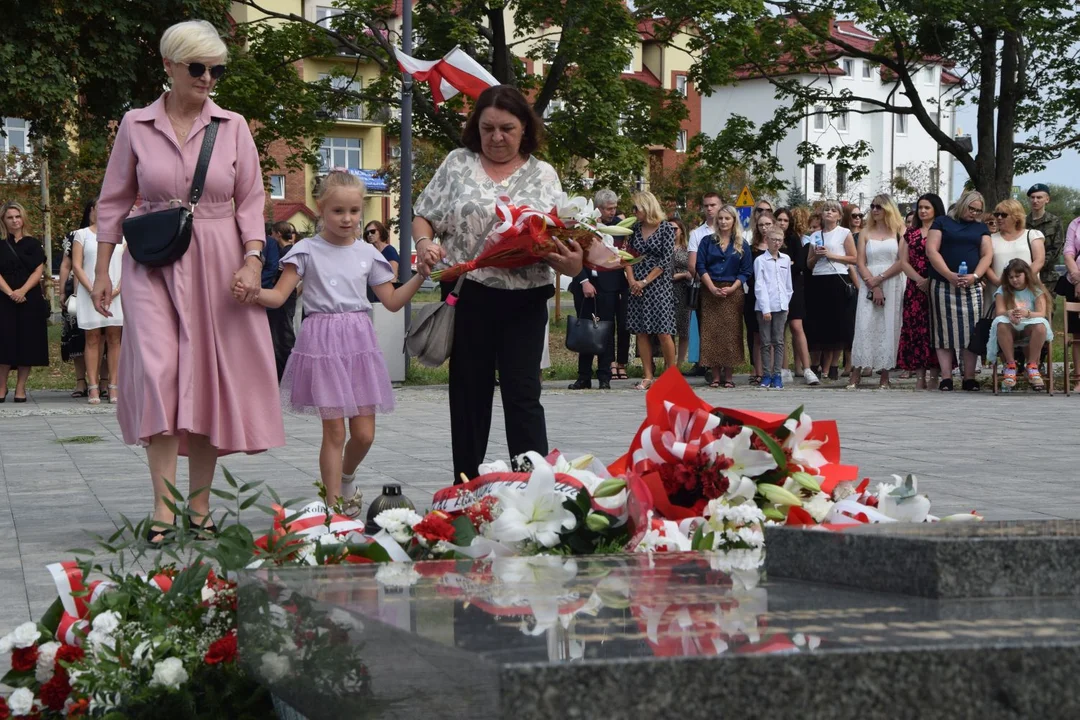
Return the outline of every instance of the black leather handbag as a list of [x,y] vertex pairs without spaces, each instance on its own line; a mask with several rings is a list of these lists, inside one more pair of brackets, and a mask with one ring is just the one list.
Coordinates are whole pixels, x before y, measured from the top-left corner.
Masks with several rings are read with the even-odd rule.
[[[595,313],[596,303],[593,297],[593,313],[589,314],[583,313],[584,317],[579,318],[572,316],[567,318],[566,348],[573,352],[588,355],[604,355],[606,350],[610,350],[614,341],[614,331],[615,323],[611,320],[600,320]],[[582,302],[582,311],[586,303]]]
[[699,279],[695,278],[689,286],[687,306],[692,310],[696,310],[699,308],[700,302],[701,281]]
[[206,129],[190,192],[190,208],[181,205],[177,207],[128,218],[123,223],[123,233],[128,246],[128,251],[136,262],[149,267],[162,267],[174,263],[184,255],[190,246],[194,212],[200,199],[220,120],[212,119]]

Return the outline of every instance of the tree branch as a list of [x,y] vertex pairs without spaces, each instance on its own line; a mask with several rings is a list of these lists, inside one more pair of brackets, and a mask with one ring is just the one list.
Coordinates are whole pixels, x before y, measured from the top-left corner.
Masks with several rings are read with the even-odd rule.
[[[549,67],[542,86],[534,101],[533,106],[535,112],[542,116],[557,91],[559,81],[563,76],[569,64],[569,51],[567,38],[576,32],[577,15],[568,12],[564,19],[560,36],[558,49]],[[565,6],[569,9],[571,2]]]
[[1055,152],[1069,148],[1072,146],[1080,146],[1080,133],[1065,140],[1049,145],[1039,145],[1028,143],[1016,143],[1014,148],[1030,152]]

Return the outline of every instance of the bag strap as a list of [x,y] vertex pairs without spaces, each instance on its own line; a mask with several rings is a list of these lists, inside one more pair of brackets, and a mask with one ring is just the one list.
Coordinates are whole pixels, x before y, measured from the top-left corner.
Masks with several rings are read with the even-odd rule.
[[194,176],[190,193],[190,203],[192,211],[197,205],[203,192],[206,175],[216,138],[220,119],[212,118],[204,133],[203,141]]

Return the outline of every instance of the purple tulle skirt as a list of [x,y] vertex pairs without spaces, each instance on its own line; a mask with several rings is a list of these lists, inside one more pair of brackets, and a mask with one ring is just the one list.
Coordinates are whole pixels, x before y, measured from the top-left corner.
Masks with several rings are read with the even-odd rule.
[[357,416],[391,412],[394,406],[394,397],[388,372],[369,316],[363,312],[329,314],[312,314],[304,320],[294,348],[286,366],[281,383],[282,406],[291,412],[317,415],[323,419],[349,418]]

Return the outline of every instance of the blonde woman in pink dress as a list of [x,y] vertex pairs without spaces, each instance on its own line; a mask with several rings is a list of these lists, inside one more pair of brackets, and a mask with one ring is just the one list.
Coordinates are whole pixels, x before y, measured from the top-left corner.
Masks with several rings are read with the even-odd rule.
[[[128,112],[120,124],[99,199],[97,270],[92,294],[96,309],[108,317],[111,298],[109,261],[138,195],[142,201],[134,214],[160,211],[180,200],[186,205],[205,130],[213,117],[220,121],[201,199],[196,210],[190,249],[173,264],[153,269],[135,262],[130,251],[123,259],[125,334],[121,355],[119,419],[125,443],[146,446],[155,499],[149,542],[160,543],[176,520],[166,505],[166,481],[176,485],[177,455],[189,456],[190,521],[204,532],[215,532],[208,496],[218,456],[237,452],[254,453],[285,444],[273,349],[264,309],[253,303],[259,294],[264,240],[264,192],[258,154],[245,118],[216,106],[209,95],[223,72],[227,50],[214,27],[205,21],[188,21],[170,27],[162,36],[161,51],[172,88],[150,106]],[[231,295],[238,282],[245,290],[240,304]]]

